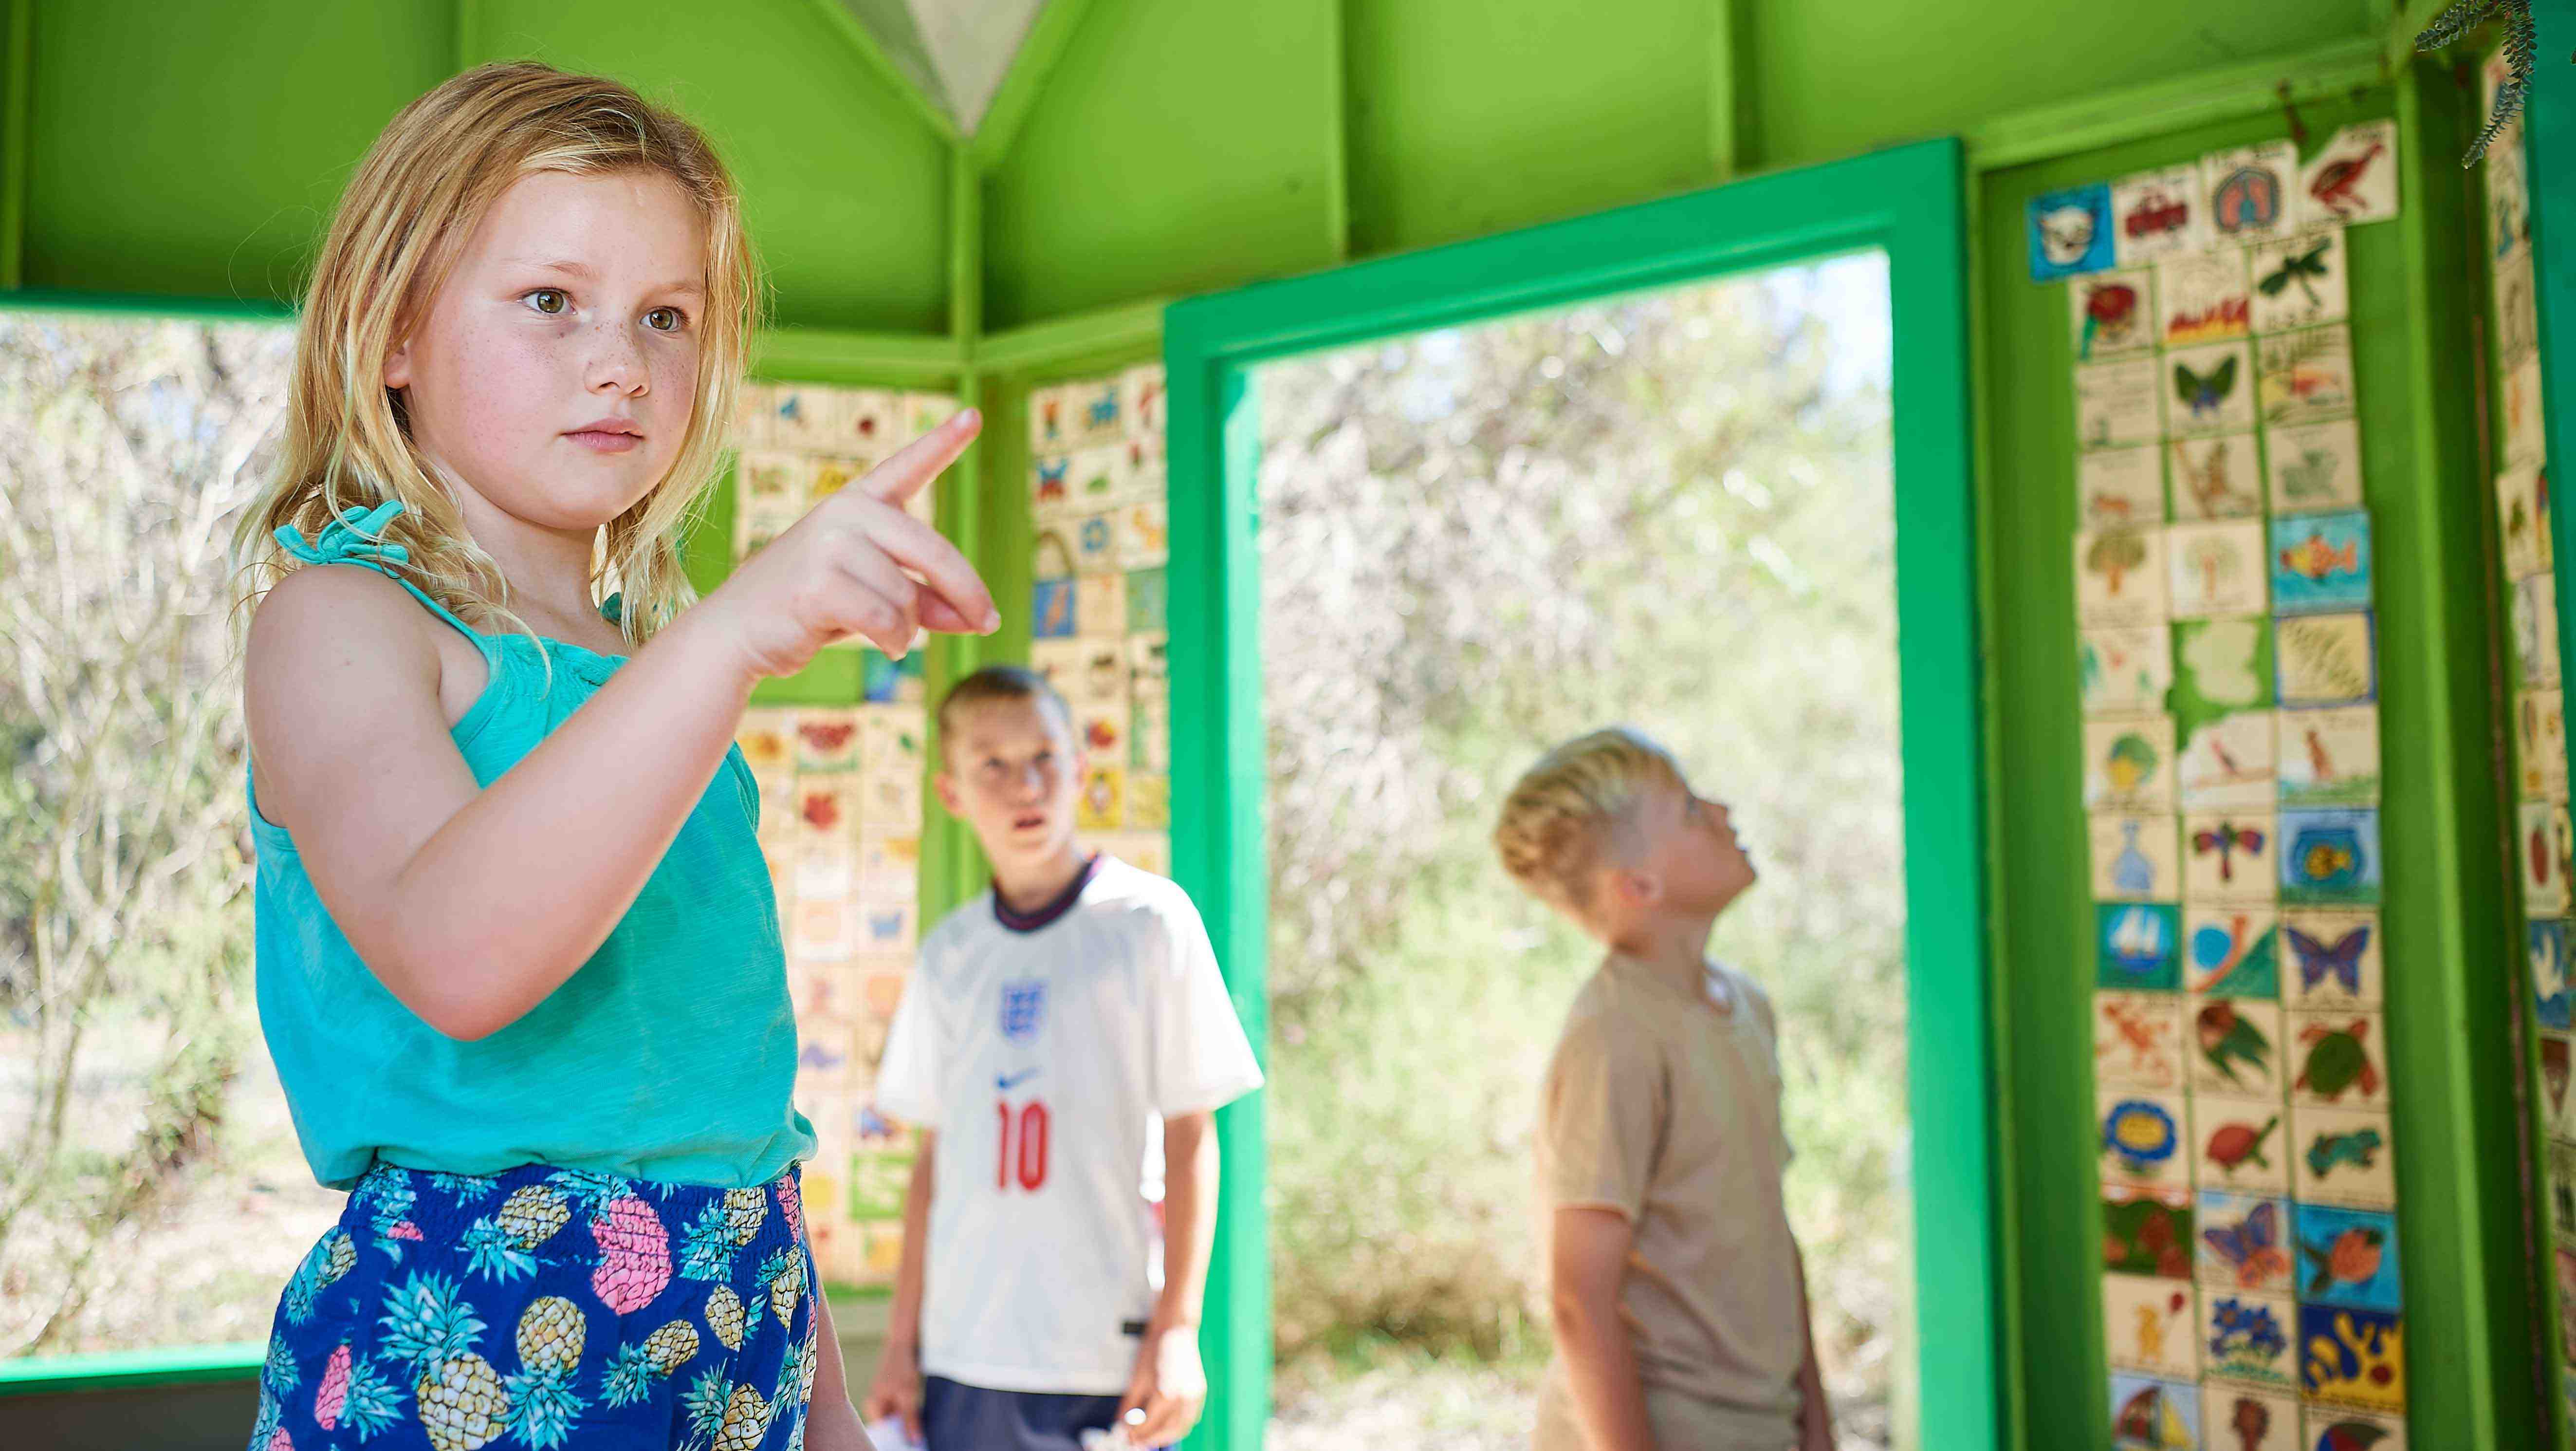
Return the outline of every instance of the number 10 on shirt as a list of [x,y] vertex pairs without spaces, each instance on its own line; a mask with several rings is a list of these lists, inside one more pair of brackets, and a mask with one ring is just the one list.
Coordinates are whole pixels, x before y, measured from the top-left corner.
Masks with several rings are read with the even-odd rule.
[[1044,1101],[1032,1100],[1015,1111],[1009,1100],[996,1101],[999,1126],[997,1165],[997,1189],[1007,1193],[1016,1181],[1021,1190],[1035,1192],[1043,1187],[1047,1174],[1049,1115]]

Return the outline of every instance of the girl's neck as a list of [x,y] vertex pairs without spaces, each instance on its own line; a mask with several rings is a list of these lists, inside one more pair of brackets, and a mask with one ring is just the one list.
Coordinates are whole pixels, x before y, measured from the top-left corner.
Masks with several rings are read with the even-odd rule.
[[539,634],[586,646],[604,643],[619,632],[606,622],[592,596],[596,534],[546,528],[511,515],[445,470],[469,537],[496,562],[509,591],[507,606]]

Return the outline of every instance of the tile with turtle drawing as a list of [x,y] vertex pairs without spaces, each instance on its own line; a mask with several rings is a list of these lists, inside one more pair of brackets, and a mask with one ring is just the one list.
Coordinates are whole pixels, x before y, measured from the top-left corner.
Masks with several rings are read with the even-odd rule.
[[2324,1012],[2295,1012],[2289,1018],[2284,1055],[2291,1075],[2290,1096],[2294,1105],[2384,1110],[2387,1106],[2385,1022],[2377,1013]]
[[2278,1098],[2238,1098],[2199,1093],[2192,1101],[2193,1180],[2197,1188],[2280,1195],[2288,1191],[2292,1178],[2285,1111]]

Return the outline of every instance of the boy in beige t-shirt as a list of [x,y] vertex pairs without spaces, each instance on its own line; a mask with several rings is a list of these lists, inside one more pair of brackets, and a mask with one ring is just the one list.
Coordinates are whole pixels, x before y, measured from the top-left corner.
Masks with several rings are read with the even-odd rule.
[[1542,758],[1511,791],[1495,835],[1504,866],[1517,882],[1605,943],[1608,958],[1578,993],[1545,1080],[1537,1146],[1557,1353],[1542,1391],[1534,1451],[1831,1451],[1833,1439],[1809,1330],[1802,1261],[1786,1218],[1780,1175],[1791,1153],[1782,1129],[1775,1016],[1759,987],[1705,955],[1713,922],[1756,878],[1723,806],[1695,796],[1669,752],[1639,733],[1618,727],[1575,739]]

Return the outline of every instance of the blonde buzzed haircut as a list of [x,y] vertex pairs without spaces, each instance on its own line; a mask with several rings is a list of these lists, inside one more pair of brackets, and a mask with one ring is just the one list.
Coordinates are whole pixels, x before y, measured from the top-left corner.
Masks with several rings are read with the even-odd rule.
[[1606,855],[1625,852],[1638,804],[1659,786],[1681,786],[1685,779],[1679,765],[1663,746],[1631,727],[1619,726],[1595,731],[1555,747],[1524,773],[1506,798],[1493,838],[1505,872],[1530,893],[1580,919],[1590,914],[1593,878]]

